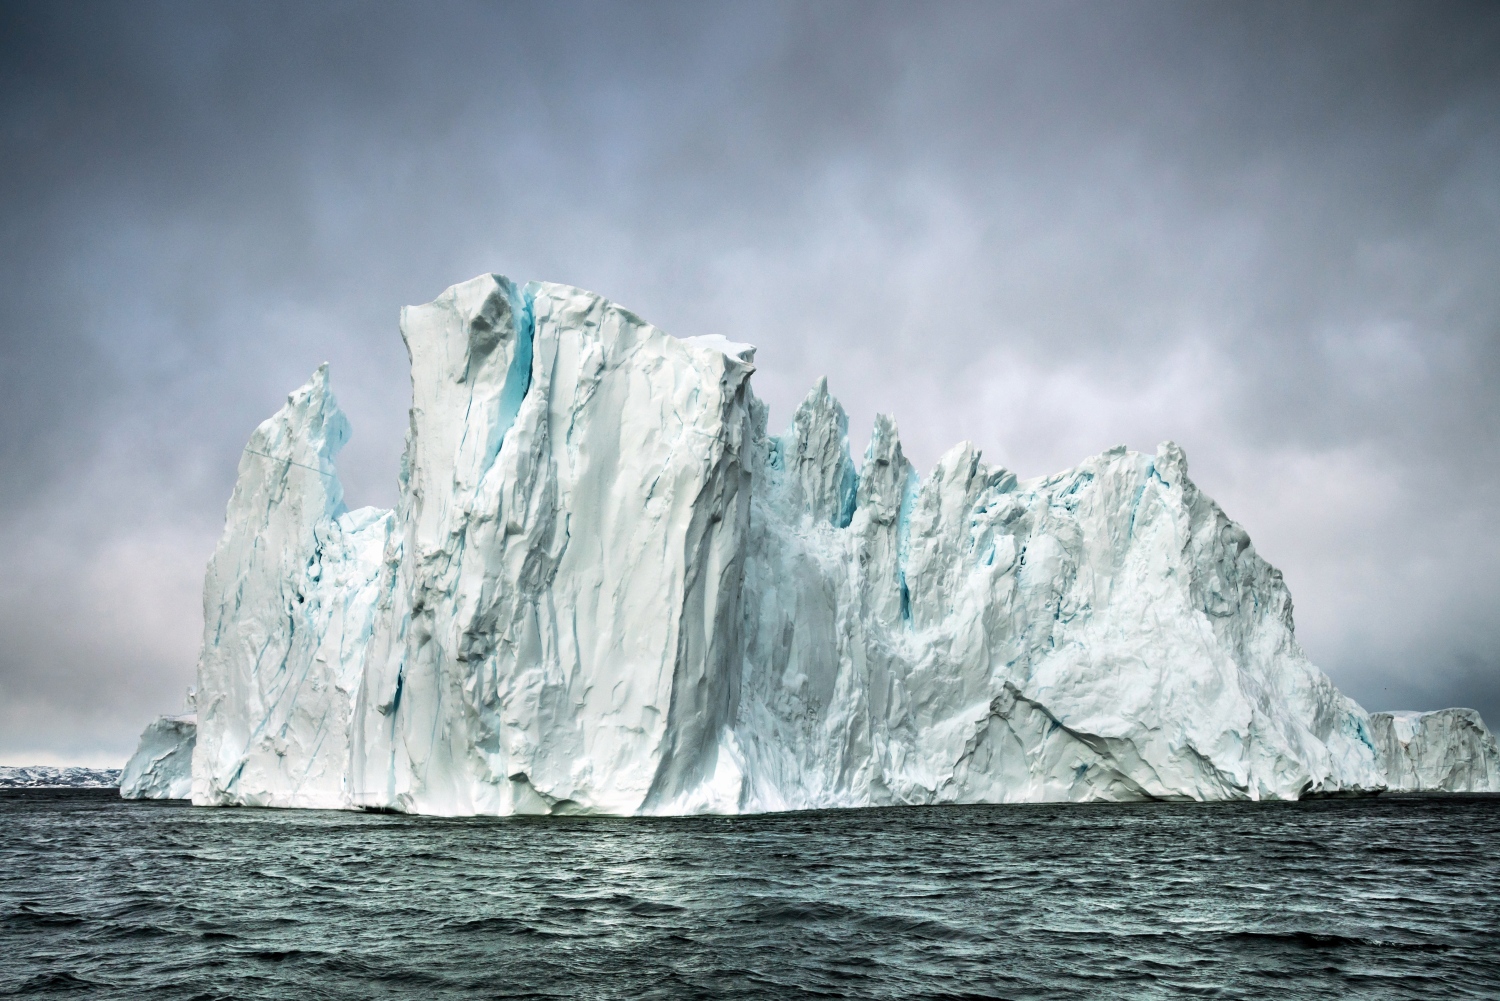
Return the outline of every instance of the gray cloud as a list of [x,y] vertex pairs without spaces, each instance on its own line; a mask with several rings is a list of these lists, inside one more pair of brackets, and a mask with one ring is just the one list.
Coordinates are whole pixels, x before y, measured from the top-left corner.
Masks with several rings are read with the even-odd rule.
[[0,9],[0,541],[9,556],[0,589],[0,759],[121,757],[149,715],[171,708],[189,681],[200,622],[197,593],[245,437],[324,359],[356,432],[340,464],[351,503],[391,504],[408,392],[396,311],[484,270],[568,282],[610,295],[675,334],[720,333],[761,345],[756,386],[779,422],[825,372],[863,435],[877,409],[895,413],[909,451],[924,466],[961,438],[1024,475],[1051,472],[1120,441],[1145,449],[1170,436],[1187,446],[1195,475],[1288,575],[1309,654],[1370,709],[1470,704],[1500,722],[1500,538],[1494,533],[1500,430],[1500,13],[1491,5],[496,5],[37,5]]

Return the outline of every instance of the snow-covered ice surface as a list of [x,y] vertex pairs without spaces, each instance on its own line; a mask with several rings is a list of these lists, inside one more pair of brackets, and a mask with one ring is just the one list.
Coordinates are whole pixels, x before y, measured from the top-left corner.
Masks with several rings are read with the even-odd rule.
[[1153,456],[1115,448],[1058,475],[1022,481],[959,444],[923,479],[904,458],[894,420],[881,415],[860,466],[849,456],[846,414],[820,382],[778,437],[750,388],[755,348],[713,336],[676,340],[610,302],[572,287],[487,276],[453,287],[432,303],[403,310],[401,328],[412,360],[413,404],[396,511],[346,511],[333,459],[350,432],[322,369],[251,437],[207,579],[191,798],[197,803],[387,809],[436,814],[741,812],[914,803],[1276,798],[1385,788],[1385,762],[1369,716],[1308,662],[1293,636],[1290,598],[1279,573],[1257,555],[1246,533],[1191,483],[1182,450],[1165,442]]
[[1486,729],[1478,713],[1471,709],[1455,708],[1429,712],[1371,713],[1371,726],[1378,749],[1386,766],[1388,786],[1391,791],[1500,792],[1500,750],[1493,735]]
[[142,734],[137,749],[125,766],[119,778],[120,796],[126,799],[187,799],[191,797],[193,755],[196,742],[196,719],[193,713],[161,717],[151,723]]

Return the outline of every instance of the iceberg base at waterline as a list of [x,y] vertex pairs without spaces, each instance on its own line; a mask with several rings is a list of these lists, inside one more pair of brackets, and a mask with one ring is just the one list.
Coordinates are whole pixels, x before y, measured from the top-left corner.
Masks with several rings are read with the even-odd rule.
[[[961,443],[921,477],[904,456],[894,419],[878,416],[863,462],[852,459],[844,410],[820,382],[777,436],[750,385],[756,349],[717,337],[672,338],[607,300],[572,287],[485,275],[401,314],[414,394],[395,510],[346,510],[334,460],[350,433],[323,368],[250,438],[206,582],[190,792],[194,804],[387,809],[440,815],[732,813],[908,804],[1174,799],[1283,799],[1388,788],[1393,750],[1376,721],[1310,663],[1295,640],[1289,591],[1243,530],[1191,482],[1184,453],[1169,441],[1150,454],[1114,448],[1055,475],[1023,480]],[[1495,784],[1497,771],[1468,768],[1466,782]],[[1421,787],[1432,770],[1407,769]]]

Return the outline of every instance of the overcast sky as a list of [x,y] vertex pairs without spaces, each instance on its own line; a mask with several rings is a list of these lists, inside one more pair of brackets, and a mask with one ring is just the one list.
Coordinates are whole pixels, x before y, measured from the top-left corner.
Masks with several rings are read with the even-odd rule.
[[892,412],[920,470],[962,438],[1023,477],[1058,471],[1119,442],[1144,451],[1171,437],[1186,447],[1193,475],[1285,573],[1308,654],[1369,710],[1469,705],[1500,722],[1500,4],[1228,3],[498,5],[46,3],[0,7],[0,763],[121,763],[149,718],[179,708],[200,643],[202,580],[248,434],[326,359],[355,436],[339,462],[350,505],[391,505],[410,395],[397,311],[488,270],[591,288],[679,336],[716,333],[759,345],[754,385],[779,427],[820,374],[848,407],[857,454],[876,411]]

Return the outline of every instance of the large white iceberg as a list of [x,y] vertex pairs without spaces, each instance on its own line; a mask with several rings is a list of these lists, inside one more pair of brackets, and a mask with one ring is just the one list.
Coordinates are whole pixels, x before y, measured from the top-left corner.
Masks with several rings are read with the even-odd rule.
[[191,795],[194,803],[389,809],[436,814],[737,812],[949,802],[1276,798],[1385,789],[1386,768],[1370,717],[1309,663],[1294,638],[1289,592],[1239,527],[1191,483],[1182,450],[1167,442],[1153,456],[1115,448],[1059,475],[1022,481],[959,444],[923,479],[904,457],[893,420],[880,416],[862,464],[851,460],[844,411],[820,383],[780,437],[767,433],[767,411],[750,390],[754,348],[715,337],[675,340],[609,301],[572,287],[485,276],[454,287],[400,320],[412,365],[413,402],[396,511],[346,510],[333,459],[350,432],[322,369],[251,437],[207,580]]

